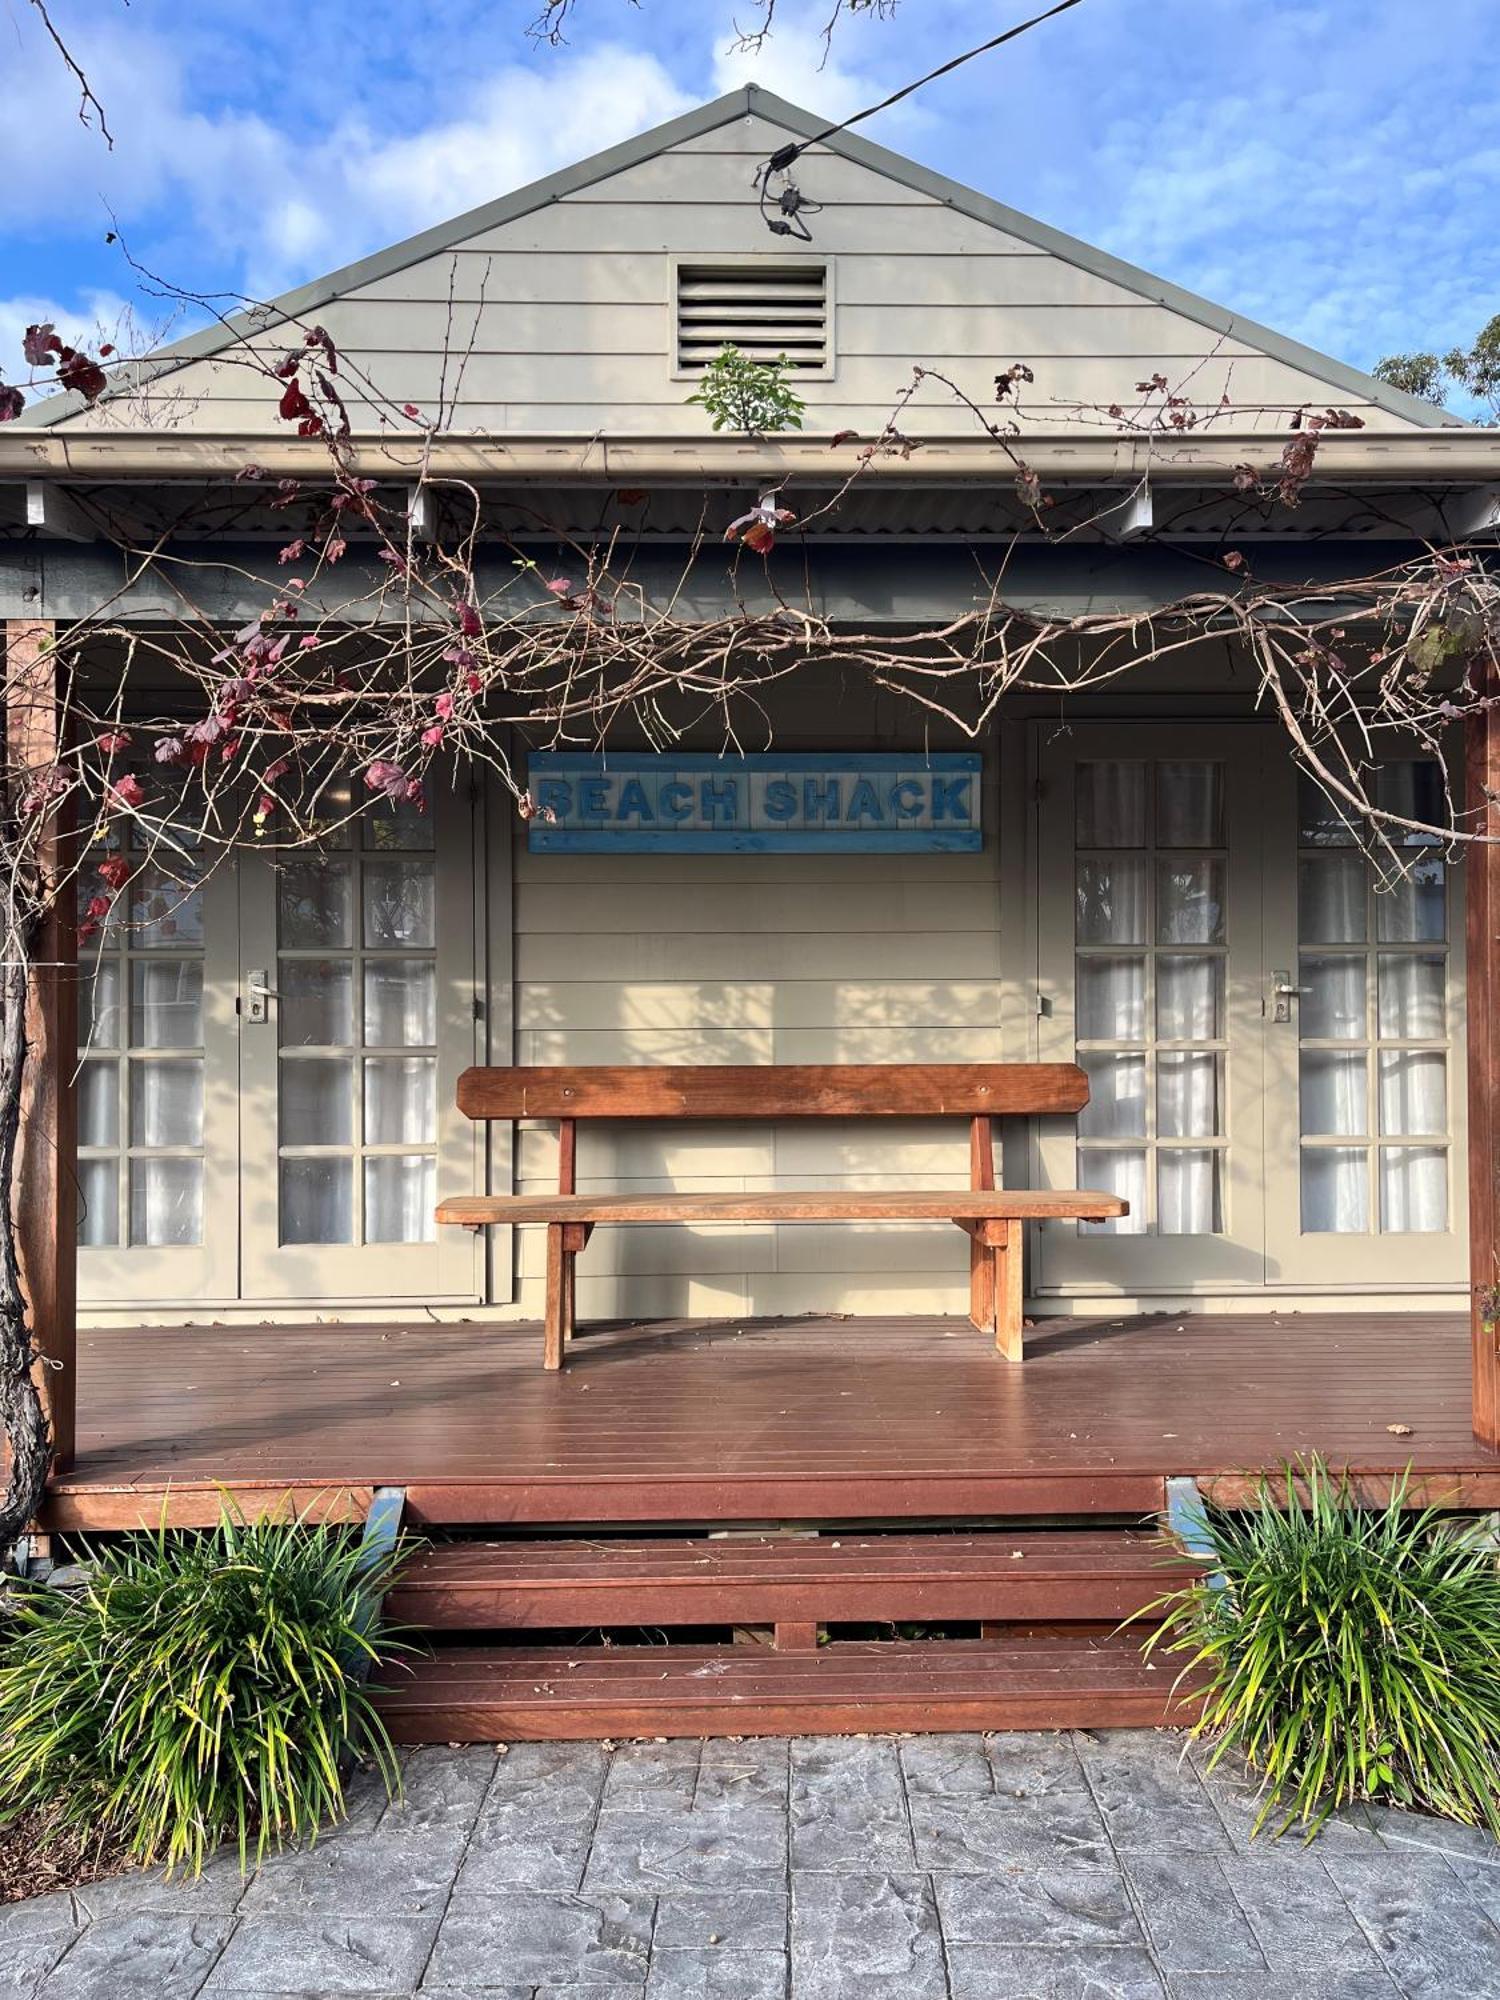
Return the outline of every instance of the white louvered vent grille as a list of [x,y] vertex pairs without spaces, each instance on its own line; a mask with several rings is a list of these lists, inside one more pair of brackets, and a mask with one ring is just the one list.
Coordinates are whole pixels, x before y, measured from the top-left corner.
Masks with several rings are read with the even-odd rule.
[[777,265],[682,264],[677,270],[677,367],[684,373],[698,373],[729,343],[756,360],[772,360],[784,354],[795,367],[818,371],[828,362],[827,274],[825,265],[800,262]]

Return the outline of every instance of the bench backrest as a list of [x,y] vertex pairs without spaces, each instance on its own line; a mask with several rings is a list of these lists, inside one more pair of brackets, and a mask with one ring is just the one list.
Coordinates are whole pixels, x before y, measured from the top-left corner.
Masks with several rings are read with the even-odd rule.
[[1077,1113],[1089,1102],[1087,1075],[1076,1064],[889,1064],[847,1065],[472,1067],[461,1074],[456,1095],[460,1110],[474,1120],[540,1119],[558,1122],[560,1194],[572,1194],[576,1185],[576,1129],[578,1120],[781,1120],[811,1118],[967,1116],[970,1126],[970,1186],[981,1190],[996,1186],[992,1119],[1003,1116]]
[[1087,1076],[1076,1064],[918,1064],[705,1066],[473,1067],[459,1077],[458,1108],[472,1119],[781,1120],[810,1117],[867,1117],[999,1116],[1078,1113],[1088,1102]]

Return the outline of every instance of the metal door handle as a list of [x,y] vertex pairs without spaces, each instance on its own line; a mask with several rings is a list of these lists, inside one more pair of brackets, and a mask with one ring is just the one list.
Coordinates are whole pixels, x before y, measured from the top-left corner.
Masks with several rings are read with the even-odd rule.
[[1306,994],[1313,990],[1310,987],[1285,983],[1277,983],[1273,988],[1273,993],[1279,996],[1294,996]]
[[246,999],[243,1012],[244,1018],[250,1024],[265,1024],[269,1018],[268,1000],[282,998],[281,994],[266,983],[267,975],[265,968],[250,969],[246,974],[244,985]]

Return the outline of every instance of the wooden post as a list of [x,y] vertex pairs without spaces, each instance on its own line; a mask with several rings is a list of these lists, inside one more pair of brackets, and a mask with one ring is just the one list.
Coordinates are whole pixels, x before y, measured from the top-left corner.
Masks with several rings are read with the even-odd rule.
[[[55,1471],[73,1465],[76,1429],[76,1185],[77,937],[75,895],[70,878],[72,814],[70,803],[51,816],[41,857],[44,880],[61,886],[35,941],[27,1008],[28,1076],[22,1105],[15,1212],[19,1256],[38,1360],[37,1377],[52,1440]],[[6,623],[4,696],[7,757],[13,770],[51,770],[62,749],[62,723],[51,621],[10,621]]]
[[[970,1232],[971,1321],[976,1327],[988,1329],[994,1325],[996,1306],[996,1254],[978,1232]],[[970,1186],[972,1191],[989,1191],[995,1187],[993,1123],[989,1116],[972,1117],[970,1124]]]
[[[1472,1426],[1477,1440],[1500,1449],[1500,1018],[1500,845],[1475,843],[1469,847],[1466,861],[1468,1142],[1472,1350]],[[1491,707],[1471,716],[1465,724],[1466,803],[1472,827],[1500,840],[1500,708]],[[1484,684],[1486,695],[1500,702],[1500,677],[1491,672]]]
[[[573,1195],[576,1191],[577,1122],[569,1117],[559,1121],[558,1134],[559,1156],[559,1195]],[[576,1248],[573,1255],[565,1251],[563,1269],[563,1315],[565,1344],[572,1340],[576,1309]]]
[[546,1370],[555,1371],[562,1368],[566,1311],[565,1288],[564,1224],[553,1222],[546,1225],[546,1269],[543,1366]]

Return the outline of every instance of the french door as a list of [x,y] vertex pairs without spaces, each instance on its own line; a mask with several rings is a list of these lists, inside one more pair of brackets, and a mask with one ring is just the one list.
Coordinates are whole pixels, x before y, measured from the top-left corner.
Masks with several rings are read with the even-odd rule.
[[[1041,1291],[1203,1294],[1275,1287],[1321,1291],[1434,1290],[1464,1283],[1461,1092],[1453,1087],[1462,993],[1452,886],[1442,855],[1423,847],[1383,873],[1364,857],[1351,829],[1295,771],[1278,730],[1257,725],[1108,724],[1055,733],[1040,745],[1037,856],[1039,1054],[1083,1065],[1092,1099],[1075,1126],[1044,1130],[1039,1163],[1046,1183],[1110,1189],[1130,1201],[1130,1216],[1105,1225],[1051,1223],[1042,1231],[1034,1282]],[[1437,776],[1422,760],[1395,760],[1379,774],[1386,797],[1418,808]]]
[[131,854],[127,888],[85,951],[79,1089],[80,1293],[90,1303],[169,1307],[207,1300],[253,1304],[473,1300],[479,1296],[482,1245],[468,1231],[437,1231],[432,1212],[441,1194],[480,1186],[479,1132],[455,1111],[455,1079],[476,1053],[476,949],[483,930],[475,899],[474,817],[468,799],[446,794],[425,814],[383,808],[352,820],[329,800],[330,833],[318,848],[276,848],[273,828],[264,848],[245,849],[197,879],[192,855],[174,856],[170,872]]
[[476,1130],[455,1111],[456,1076],[475,1057],[477,923],[472,820],[468,799],[447,792],[426,812],[382,806],[346,823],[318,850],[290,849],[249,858],[240,868],[240,1135],[243,1292],[265,1300],[473,1297],[478,1246],[466,1231],[438,1231],[433,1214],[440,1192],[473,1187],[477,1155]]

